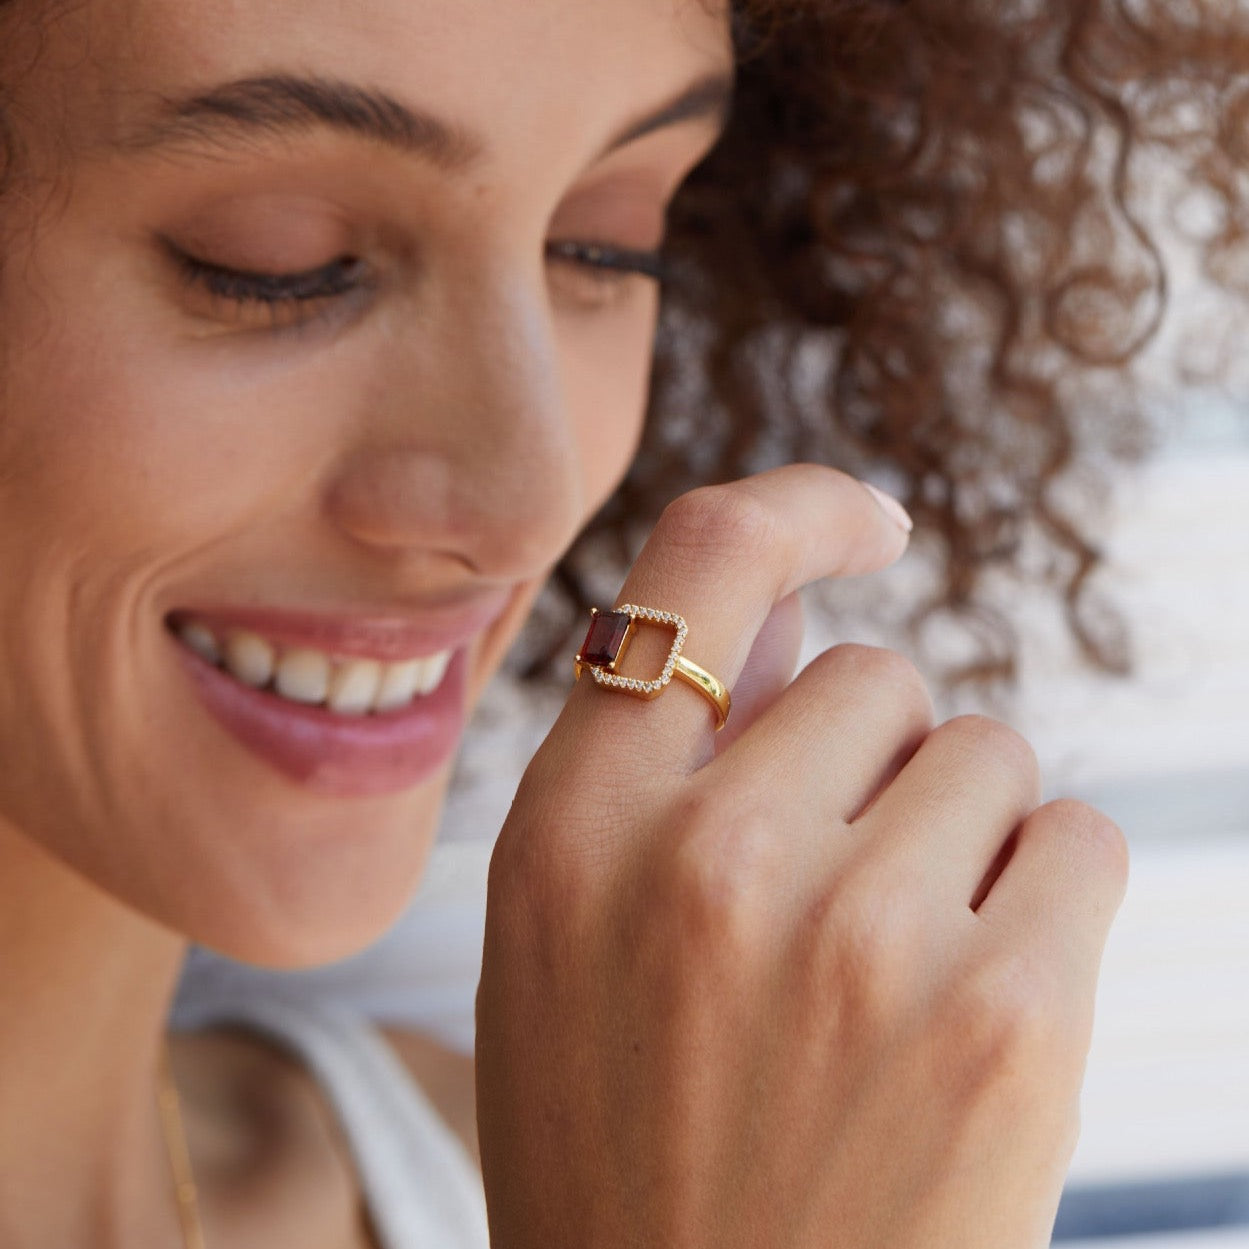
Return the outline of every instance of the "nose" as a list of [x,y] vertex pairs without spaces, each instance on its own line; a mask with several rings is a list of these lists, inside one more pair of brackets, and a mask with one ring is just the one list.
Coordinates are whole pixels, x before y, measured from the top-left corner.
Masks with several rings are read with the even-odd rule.
[[566,401],[554,328],[541,281],[500,273],[476,283],[458,282],[422,302],[422,312],[396,317],[376,356],[377,367],[362,401],[361,436],[339,466],[327,495],[331,521],[352,540],[378,552],[448,559],[492,579],[517,580],[544,574],[568,546],[586,518],[585,483],[577,427]]

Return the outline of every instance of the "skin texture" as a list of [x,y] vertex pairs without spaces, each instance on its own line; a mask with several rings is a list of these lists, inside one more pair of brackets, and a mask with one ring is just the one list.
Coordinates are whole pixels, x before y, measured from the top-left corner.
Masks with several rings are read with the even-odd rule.
[[[714,139],[720,117],[709,107],[604,153],[617,138],[705,79],[729,73],[727,31],[719,14],[663,1],[500,5],[455,0],[239,4],[218,0],[95,0],[50,12],[37,31],[23,6],[5,9],[5,72],[22,159],[0,204],[3,235],[0,458],[0,751],[1,1011],[5,1020],[0,1122],[27,1127],[0,1140],[0,1239],[6,1244],[176,1244],[176,1224],[151,1093],[160,1033],[185,934],[253,961],[299,965],[342,955],[381,930],[412,891],[433,834],[446,768],[405,793],[347,800],[315,793],[274,772],[220,729],[195,700],[164,622],[172,609],[209,602],[339,612],[365,609],[415,619],[501,592],[507,609],[470,647],[470,700],[493,671],[546,572],[624,472],[640,433],[657,294],[649,279],[543,257],[550,241],[654,248],[669,193]],[[333,78],[433,112],[481,141],[473,159],[444,162],[330,126],[154,135],[162,101],[249,76],[283,73]],[[187,279],[162,240],[219,266],[284,274],[358,256],[369,279],[349,293],[276,309],[232,302]],[[242,1215],[205,1214],[232,1229],[230,1244],[269,1243],[265,1195],[288,1170],[265,1167]]]

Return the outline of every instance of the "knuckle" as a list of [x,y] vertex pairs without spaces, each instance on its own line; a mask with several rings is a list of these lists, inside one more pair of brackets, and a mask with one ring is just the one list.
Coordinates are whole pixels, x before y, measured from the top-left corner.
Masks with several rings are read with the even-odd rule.
[[1064,1036],[1059,1022],[1064,1013],[1056,1010],[1050,978],[1039,972],[1035,963],[1019,955],[1000,955],[978,968],[951,998],[950,1026],[962,1037],[963,1052],[970,1071],[976,1073],[976,1078],[990,1084],[1041,1064],[1049,1065]]
[[773,510],[757,495],[740,483],[701,487],[677,498],[664,509],[656,528],[656,537],[668,550],[689,551],[698,558],[731,556],[735,561],[751,561],[767,557],[773,553],[778,539],[778,519]]
[[766,894],[777,876],[776,829],[766,814],[739,803],[731,803],[718,793],[701,791],[683,796],[674,813],[669,851],[655,863],[660,876],[655,891],[678,926],[680,938],[699,948],[713,948],[719,956],[752,948],[759,942],[768,909]]
[[1058,799],[1038,809],[1033,818],[1039,823],[1053,826],[1054,831],[1068,840],[1075,855],[1083,862],[1091,862],[1100,868],[1106,877],[1122,886],[1126,884],[1129,872],[1130,855],[1126,837],[1118,825],[1106,815],[1088,804],[1072,799]]
[[1088,1029],[1071,1027],[1062,1009],[1062,996],[1053,976],[1036,960],[1001,953],[976,965],[945,999],[946,1011],[937,1034],[943,1094],[958,1109],[963,1133],[975,1136],[1007,1122],[1026,1121],[1050,1144],[1056,1157],[1070,1159],[1078,1130],[1078,1095],[1089,1042]]
[[1032,793],[1039,794],[1041,786],[1041,771],[1037,754],[1029,742],[1017,731],[1000,721],[983,715],[964,715],[949,721],[938,731],[947,742],[957,743],[959,750],[971,760],[991,759],[996,770],[1013,776]]
[[913,930],[918,914],[913,895],[902,882],[883,879],[880,873],[859,865],[844,868],[823,890],[809,914],[807,926],[807,960],[814,965],[814,976],[824,995],[863,1020],[882,1021],[904,1011],[918,947]]
[[871,687],[896,701],[913,705],[927,717],[931,717],[932,705],[926,683],[918,668],[905,656],[893,650],[856,643],[842,643],[831,648],[817,657],[813,664],[827,669],[830,679],[843,684],[849,681]]

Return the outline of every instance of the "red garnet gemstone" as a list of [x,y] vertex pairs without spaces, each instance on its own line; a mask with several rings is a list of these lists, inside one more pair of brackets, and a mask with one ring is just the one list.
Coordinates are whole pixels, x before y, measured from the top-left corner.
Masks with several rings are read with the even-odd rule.
[[632,618],[627,613],[611,611],[598,613],[593,617],[590,627],[580,651],[580,659],[586,665],[606,668],[615,662],[618,657]]

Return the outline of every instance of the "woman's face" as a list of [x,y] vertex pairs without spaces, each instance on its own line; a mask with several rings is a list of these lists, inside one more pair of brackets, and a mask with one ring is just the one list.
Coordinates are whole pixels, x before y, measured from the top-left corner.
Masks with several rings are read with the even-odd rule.
[[304,962],[354,948],[394,915],[420,873],[464,715],[516,631],[543,576],[625,471],[640,432],[657,295],[646,269],[671,192],[716,136],[730,65],[726,18],[703,0],[93,0],[49,13],[17,0],[0,43],[20,157],[0,209],[0,817],[123,900],[198,939],[258,961]]

